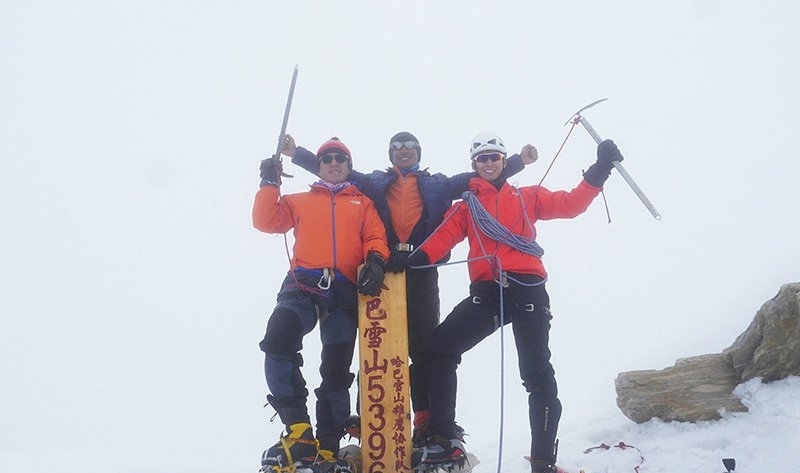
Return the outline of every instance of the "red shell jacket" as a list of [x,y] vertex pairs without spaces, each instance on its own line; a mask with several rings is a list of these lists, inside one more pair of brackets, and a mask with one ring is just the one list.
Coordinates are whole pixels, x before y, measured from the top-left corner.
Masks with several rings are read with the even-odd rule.
[[[537,220],[546,220],[560,218],[572,218],[584,212],[601,190],[582,180],[578,186],[570,191],[552,191],[540,186],[531,186],[516,188],[504,183],[499,191],[489,182],[479,177],[470,180],[470,189],[489,213],[503,225],[515,234],[530,238],[536,236],[536,230],[533,226]],[[543,277],[547,275],[541,259],[494,240],[481,233],[473,223],[468,206],[463,200],[454,204],[445,216],[445,221],[421,247],[431,261],[437,261],[467,236],[469,244],[469,260],[468,267],[471,282],[498,279],[497,270],[492,268],[492,259],[480,258],[486,255],[496,255],[503,271],[527,274],[535,274]]]
[[385,230],[372,201],[352,185],[334,194],[328,188],[315,183],[308,192],[280,196],[279,188],[269,185],[262,187],[256,194],[253,209],[253,224],[256,229],[268,233],[284,233],[294,228],[294,245],[291,266],[312,269],[330,268],[337,270],[354,283],[357,281],[357,267],[364,262],[369,251],[375,251],[386,259],[389,255]]

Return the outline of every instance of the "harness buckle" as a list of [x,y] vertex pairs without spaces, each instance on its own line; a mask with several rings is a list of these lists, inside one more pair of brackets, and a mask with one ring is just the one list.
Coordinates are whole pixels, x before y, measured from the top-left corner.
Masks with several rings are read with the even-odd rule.
[[395,250],[398,251],[411,252],[415,249],[413,244],[405,243],[399,243],[395,246]]
[[475,304],[481,304],[482,302],[482,301],[481,297],[476,295],[472,297],[472,303]]
[[527,312],[534,312],[535,310],[535,308],[534,304],[530,303],[529,304],[525,304],[523,307],[523,310]]

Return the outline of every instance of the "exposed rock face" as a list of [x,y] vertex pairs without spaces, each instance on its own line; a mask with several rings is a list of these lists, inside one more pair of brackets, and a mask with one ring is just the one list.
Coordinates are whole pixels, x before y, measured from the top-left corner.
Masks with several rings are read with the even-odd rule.
[[646,370],[621,373],[615,381],[617,396],[617,404],[624,414],[636,423],[643,423],[654,417],[668,421],[694,421],[719,419],[721,410],[732,412],[746,411],[745,407],[732,395],[733,390],[739,383],[735,372],[721,354],[711,354],[678,360],[674,366],[661,370]]
[[763,377],[766,382],[782,379],[792,375],[800,375],[800,283],[785,284],[775,297],[763,305],[746,331],[737,338],[732,345],[723,351],[725,358],[733,367],[742,382],[757,377]]
[[661,370],[645,370],[620,373],[615,381],[617,396],[617,404],[625,415],[638,424],[655,417],[667,421],[684,421],[689,422],[720,419],[722,411],[741,412],[747,409],[731,394],[737,385],[754,377],[763,377],[765,381],[779,380],[792,375],[800,375],[800,283],[785,284],[775,297],[763,305],[746,331],[740,335],[732,345],[721,353],[698,356],[678,360],[674,366]]

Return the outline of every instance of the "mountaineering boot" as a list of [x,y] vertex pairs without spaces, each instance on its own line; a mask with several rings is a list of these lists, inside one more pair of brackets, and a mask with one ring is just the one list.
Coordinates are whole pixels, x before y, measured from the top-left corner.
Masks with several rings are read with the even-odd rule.
[[422,410],[414,412],[412,436],[412,444],[413,448],[418,448],[422,447],[429,434],[430,428],[429,422],[430,412],[429,410]]
[[531,473],[556,473],[557,471],[556,466],[552,464],[547,461],[539,460],[531,460]]
[[[425,443],[430,434],[429,410],[416,411],[414,417],[412,435],[412,447],[416,449],[422,447]],[[463,441],[466,434],[463,428],[457,424],[453,424],[453,437]]]
[[353,473],[357,470],[354,464],[347,460],[338,458],[332,451],[320,449],[317,458],[311,468],[316,473]]
[[277,443],[263,452],[261,460],[262,472],[268,472],[293,471],[294,463],[313,462],[319,448],[313,432],[304,397],[278,397],[267,394],[268,403],[275,409],[286,429],[286,434],[281,436]]
[[[412,447],[415,449],[422,448],[430,435],[430,425],[426,422],[414,427],[412,433]],[[454,426],[454,432],[452,437],[459,440],[464,443],[466,434],[463,428],[456,423]]]
[[360,439],[361,433],[361,421],[359,415],[351,415],[348,420],[348,423],[345,429],[348,436],[351,440],[353,438]]
[[318,445],[313,433],[310,423],[305,423],[301,422],[290,425],[287,429],[287,434],[281,437],[277,443],[268,449],[264,451],[261,460],[262,467],[261,472],[280,471],[298,463],[310,463],[314,461],[318,452]]
[[438,434],[434,434],[427,437],[422,446],[413,450],[411,460],[412,468],[423,471],[432,467],[440,467],[446,469],[452,469],[455,465],[462,466],[466,463],[466,451],[463,441],[463,434],[461,438],[449,438]]

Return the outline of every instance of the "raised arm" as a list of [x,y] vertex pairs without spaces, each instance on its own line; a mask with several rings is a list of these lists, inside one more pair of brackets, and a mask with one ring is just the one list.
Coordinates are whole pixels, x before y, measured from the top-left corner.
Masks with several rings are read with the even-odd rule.
[[506,167],[504,171],[504,175],[508,178],[522,171],[527,163],[523,162],[523,160],[520,154],[515,154],[507,159]]
[[291,208],[285,198],[281,198],[279,187],[275,185],[263,185],[255,196],[252,214],[253,226],[260,231],[267,233],[284,233],[294,227],[294,220]]

